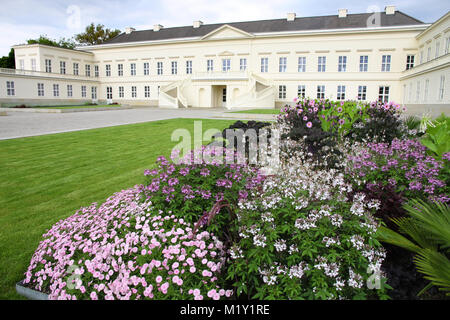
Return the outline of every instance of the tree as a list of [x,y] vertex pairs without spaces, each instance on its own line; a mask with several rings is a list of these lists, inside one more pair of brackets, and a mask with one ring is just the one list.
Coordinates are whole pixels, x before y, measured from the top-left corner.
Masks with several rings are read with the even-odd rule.
[[73,40],[73,39],[60,38],[58,41],[51,39],[45,35],[41,35],[38,39],[31,39],[27,40],[28,45],[29,44],[40,44],[64,48],[71,49],[75,48],[76,44]]
[[9,52],[8,56],[6,56],[0,57],[0,68],[6,68],[15,69],[15,60],[14,49],[11,48],[10,52]]
[[74,39],[81,44],[89,44],[94,45],[103,43],[115,37],[121,33],[121,31],[117,29],[113,30],[104,27],[104,25],[99,24],[96,26],[92,23],[87,26],[84,33],[77,34]]

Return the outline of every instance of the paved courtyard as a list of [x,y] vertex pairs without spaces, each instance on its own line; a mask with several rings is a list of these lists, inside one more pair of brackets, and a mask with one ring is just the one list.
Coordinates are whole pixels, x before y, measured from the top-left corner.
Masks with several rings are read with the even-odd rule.
[[228,113],[223,109],[170,109],[148,108],[133,108],[135,109],[100,111],[96,111],[65,113],[37,113],[8,111],[7,116],[0,116],[0,140],[56,133],[74,131],[128,124],[170,119],[175,118],[201,118],[244,119],[267,120],[271,117],[267,115],[247,115]]

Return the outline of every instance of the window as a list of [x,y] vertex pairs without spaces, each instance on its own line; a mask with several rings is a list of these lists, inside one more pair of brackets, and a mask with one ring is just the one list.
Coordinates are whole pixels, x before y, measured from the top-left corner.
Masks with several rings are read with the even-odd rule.
[[118,76],[123,76],[123,64],[118,64]]
[[323,85],[318,85],[317,88],[317,99],[324,99],[325,97],[325,86]]
[[427,61],[429,61],[431,57],[431,47],[428,47],[427,52]]
[[229,72],[231,68],[231,60],[229,59],[223,59],[222,62],[222,71],[225,72]]
[[150,86],[145,86],[144,88],[144,92],[145,98],[150,98]]
[[95,77],[99,77],[99,67],[100,66],[96,65],[94,67],[94,75]]
[[32,71],[36,71],[37,67],[36,69],[36,59],[32,58],[34,59],[31,59],[31,69]]
[[367,86],[358,86],[358,97],[357,99],[361,101],[364,100],[366,100],[367,88]]
[[439,94],[438,97],[439,100],[443,100],[444,96],[444,92],[445,76],[443,75],[441,75],[440,80]]
[[325,56],[321,56],[319,57],[318,58],[318,72],[325,72],[326,68],[326,58]]
[[78,76],[79,74],[79,64],[77,63],[73,63],[73,74]]
[[339,56],[338,61],[338,72],[346,72],[347,58],[347,56]]
[[159,97],[160,94],[160,86],[157,87],[157,93]]
[[420,64],[424,63],[423,62],[423,49],[420,53]]
[[418,81],[416,85],[416,101],[419,101],[420,97],[420,81]]
[[379,93],[378,100],[385,103],[388,102],[389,102],[389,86],[379,86]]
[[286,85],[280,85],[279,88],[279,99],[286,99]]
[[382,58],[382,64],[381,71],[384,72],[388,72],[390,71],[391,55],[383,55]]
[[91,70],[90,65],[85,65],[85,75],[86,77],[90,77],[91,75]]
[[437,41],[435,47],[435,58],[438,58],[439,57],[440,49],[440,41]]
[[55,97],[59,97],[59,85],[57,84],[53,84],[53,96]]
[[298,60],[298,72],[306,72],[306,57],[299,57]]
[[111,65],[109,64],[107,64],[105,68],[106,68],[106,76],[109,77],[111,76]]
[[96,100],[97,98],[97,87],[91,87],[91,96],[93,100]]
[[149,75],[149,62],[145,62],[143,65],[144,73],[144,75]]
[[368,70],[368,56],[366,55],[362,56],[360,56],[360,60],[359,71],[362,72],[367,72]]
[[19,62],[19,68],[20,70],[24,70],[25,68],[25,63],[23,59],[20,59]]
[[406,70],[408,70],[414,67],[414,62],[415,56],[413,55],[407,55],[406,68]]
[[132,95],[131,93],[132,98],[136,98],[137,96],[137,88],[136,86],[132,86],[131,89],[132,89],[131,91]]
[[157,62],[157,73],[158,75],[162,75],[163,73],[163,62]]
[[44,96],[44,85],[43,83],[39,83],[37,84],[38,90],[38,96]]
[[207,72],[213,72],[213,61],[212,59],[208,59],[207,62]]
[[247,59],[245,58],[241,58],[240,61],[240,71],[246,71],[247,67]]
[[409,102],[413,101],[412,100],[413,85],[411,81],[409,85]]
[[64,61],[60,61],[60,74],[66,74],[66,62]]
[[263,73],[267,73],[268,71],[268,58],[266,57],[262,58],[261,59],[261,72]]
[[448,54],[450,51],[450,36],[446,38],[445,51],[444,50],[445,54]]
[[186,74],[192,74],[192,60],[188,60],[187,62],[186,60]]
[[118,91],[119,89],[119,98],[124,98],[124,88],[123,86],[119,86]]
[[429,79],[426,79],[425,85],[424,96],[424,102],[426,102],[428,98],[429,84]]
[[338,85],[337,90],[337,100],[345,100],[345,93],[346,89],[345,85]]
[[46,71],[47,73],[51,73],[52,71],[51,60],[49,59],[45,59],[45,65]]
[[131,63],[130,66],[130,75],[132,76],[136,76],[136,63]]
[[86,98],[87,96],[87,91],[86,86],[81,86],[81,94],[82,98]]
[[297,93],[298,97],[305,98],[306,96],[306,94],[305,85],[298,85],[298,91]]
[[68,97],[72,97],[73,95],[73,90],[72,85],[67,85],[67,95]]
[[171,64],[171,73],[172,75],[176,75],[177,73],[177,61],[172,61]]
[[280,57],[279,60],[279,72],[286,72],[287,66],[287,57]]
[[14,96],[15,94],[15,90],[14,81],[8,81],[6,82],[7,92],[7,96]]
[[225,88],[223,88],[222,93],[222,102],[226,102],[227,100],[227,89]]
[[108,87],[106,88],[107,90],[107,98],[108,100],[112,100],[113,97],[112,92],[112,87]]

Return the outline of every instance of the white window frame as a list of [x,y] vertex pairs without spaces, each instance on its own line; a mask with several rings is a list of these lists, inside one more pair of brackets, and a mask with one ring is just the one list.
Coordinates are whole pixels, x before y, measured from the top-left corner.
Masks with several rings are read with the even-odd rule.
[[82,98],[86,98],[87,96],[87,87],[84,85],[82,85],[81,88],[81,96]]
[[45,90],[44,83],[39,83],[37,84],[38,92],[38,96],[45,96]]
[[67,97],[73,97],[73,86],[70,84],[68,84],[67,87]]
[[317,85],[317,99],[324,99],[325,97],[325,85]]
[[150,86],[144,86],[144,97],[146,98],[150,98]]
[[8,96],[15,96],[15,85],[14,81],[6,81],[7,95]]
[[130,76],[136,76],[136,63],[130,63]]
[[118,89],[118,97],[120,98],[124,98],[124,88],[123,86],[119,86]]
[[420,90],[421,88],[420,81],[421,80],[417,81],[416,86],[416,101],[418,102],[420,99]]
[[298,57],[298,72],[306,72],[306,57],[304,56],[300,56],[302,57]]
[[143,65],[143,69],[144,75],[149,75],[150,73],[150,63],[148,62],[144,62]]
[[177,61],[171,61],[171,73],[172,75],[176,75],[178,70],[177,71],[178,67]]
[[118,76],[123,76],[123,64],[118,64]]
[[407,55],[406,66],[406,70],[408,70],[414,67],[415,59],[415,55]]
[[286,85],[279,85],[279,91],[278,98],[280,99],[284,99],[282,100],[286,99],[287,95],[287,90]]
[[444,98],[445,82],[445,75],[441,75],[440,78],[440,83],[438,96],[438,100],[442,101]]
[[225,58],[223,59],[222,60],[222,72],[230,72],[231,70],[231,59],[229,58]]
[[379,86],[378,97],[378,101],[385,103],[389,102],[390,88],[389,86]]
[[111,66],[110,64],[106,64],[105,69],[105,73],[107,77],[110,77],[111,75]]
[[137,86],[132,86],[131,89],[131,97],[133,98],[137,98]]
[[20,59],[19,62],[19,68],[20,70],[24,70],[25,68],[25,63],[24,59]]
[[347,56],[339,56],[338,59],[338,72],[346,72],[347,60]]
[[33,58],[31,60],[31,69],[32,71],[36,71],[37,69],[36,60],[37,59]]
[[158,61],[157,64],[157,75],[163,75],[163,63],[162,61]]
[[187,60],[186,63],[186,74],[192,74],[193,70],[192,69],[192,60]]
[[337,100],[345,100],[346,90],[346,86],[344,85],[338,85],[337,88]]
[[427,62],[430,61],[431,57],[431,47],[428,47],[427,50]]
[[306,86],[304,85],[298,85],[297,90],[297,96],[303,98],[307,97],[306,96]]
[[91,69],[89,64],[86,64],[85,67],[85,75],[86,77],[90,77],[91,75]]
[[382,59],[381,72],[390,72],[391,66],[391,55],[382,55]]
[[92,100],[96,100],[97,98],[97,87],[93,86],[92,88],[91,86],[91,96]]
[[424,100],[422,101],[427,102],[428,98],[429,86],[430,80],[428,79],[426,79],[425,82],[424,98]]
[[77,76],[79,75],[79,64],[77,63],[73,63],[73,74]]
[[436,41],[435,48],[435,58],[438,58],[440,55],[440,41]]
[[245,58],[240,58],[240,71],[242,72],[247,70],[247,59]]
[[60,74],[66,74],[66,62],[64,61],[60,61]]
[[112,88],[113,87],[110,86],[106,87],[107,96],[107,100],[112,100],[113,98]]
[[98,65],[94,65],[94,75],[95,77],[99,77],[99,66]]
[[368,72],[368,55],[360,55],[360,59],[359,70],[361,72]]
[[326,56],[319,56],[318,59],[318,72],[326,72]]
[[53,84],[53,96],[55,97],[59,97],[59,84]]
[[45,59],[45,69],[47,73],[51,73],[52,71],[51,59]]
[[279,57],[279,72],[281,73],[285,73],[287,70],[287,57]]
[[361,86],[358,86],[358,93],[357,100],[361,101],[365,101],[367,98],[367,86],[363,85],[359,85]]
[[207,72],[213,72],[214,70],[214,60],[212,59],[207,59]]
[[446,39],[445,50],[444,49],[444,54],[448,54],[450,51],[450,37],[449,35]]
[[268,57],[262,57],[261,60],[261,73],[268,73]]

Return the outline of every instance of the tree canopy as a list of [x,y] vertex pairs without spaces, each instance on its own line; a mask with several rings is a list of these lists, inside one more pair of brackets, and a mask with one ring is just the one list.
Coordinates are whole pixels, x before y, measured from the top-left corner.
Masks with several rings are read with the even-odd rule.
[[64,48],[71,49],[75,48],[76,44],[71,38],[67,39],[65,38],[61,38],[58,40],[54,40],[50,38],[45,35],[41,35],[38,39],[31,39],[27,40],[28,45],[29,44],[40,44],[58,47]]
[[8,55],[9,56],[6,56],[0,57],[0,68],[8,68],[15,69],[15,59],[14,50],[12,47]]
[[96,26],[92,23],[86,27],[85,32],[75,35],[75,40],[81,44],[87,44],[94,45],[103,43],[106,41],[115,37],[121,33],[121,31],[117,29],[113,30],[107,28],[103,25],[99,24]]

